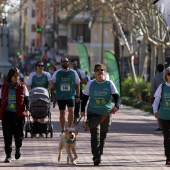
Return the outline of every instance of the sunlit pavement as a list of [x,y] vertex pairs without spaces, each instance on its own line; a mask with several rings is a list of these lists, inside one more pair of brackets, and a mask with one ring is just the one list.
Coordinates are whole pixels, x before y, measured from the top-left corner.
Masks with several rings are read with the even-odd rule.
[[54,129],[53,138],[51,138],[49,133],[48,138],[42,137],[31,138],[30,134],[23,140],[22,155],[19,160],[15,160],[14,156],[15,152],[14,141],[13,144],[12,163],[3,163],[5,156],[3,148],[4,146],[2,134],[2,127],[0,133],[0,169],[4,170],[8,169],[17,170],[26,170],[30,169],[32,170],[57,169],[66,170],[75,168],[73,170],[80,169],[111,169],[122,170],[126,169],[133,170],[147,170],[152,169],[157,170],[170,169],[165,166],[165,161],[163,145],[163,140],[162,135],[155,135],[154,131],[157,127],[157,122],[153,116],[154,115],[129,107],[125,106],[121,106],[120,110],[113,116],[113,120],[106,141],[104,151],[102,158],[103,163],[98,166],[93,166],[92,157],[90,147],[90,132],[84,132],[82,125],[84,120],[81,120],[77,127],[79,131],[77,138],[77,153],[78,155],[77,166],[69,165],[66,164],[66,154],[64,150],[60,163],[57,161],[58,153],[58,141],[60,136],[59,113],[57,105],[55,109],[51,109],[52,114],[51,118]]

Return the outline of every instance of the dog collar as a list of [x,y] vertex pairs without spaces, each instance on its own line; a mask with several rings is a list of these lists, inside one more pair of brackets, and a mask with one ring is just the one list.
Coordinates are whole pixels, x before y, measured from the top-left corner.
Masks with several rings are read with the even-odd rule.
[[76,140],[75,138],[73,141],[68,139],[65,137],[65,139],[66,143],[70,144],[74,144]]

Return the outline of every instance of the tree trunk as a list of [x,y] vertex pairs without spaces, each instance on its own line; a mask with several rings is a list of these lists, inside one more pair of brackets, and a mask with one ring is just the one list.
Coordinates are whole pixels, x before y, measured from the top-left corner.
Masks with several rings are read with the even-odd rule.
[[160,44],[157,49],[158,51],[158,64],[163,64],[164,65],[165,64],[165,60],[164,55],[165,48],[164,44]]
[[150,77],[150,82],[155,74],[157,62],[156,61],[156,57],[157,51],[156,53],[156,48],[152,43],[151,46],[151,61],[150,66],[151,64],[150,70],[150,74],[151,72]]
[[129,63],[131,74],[132,77],[135,83],[137,83],[137,80],[134,66],[134,55],[133,55],[129,57]]

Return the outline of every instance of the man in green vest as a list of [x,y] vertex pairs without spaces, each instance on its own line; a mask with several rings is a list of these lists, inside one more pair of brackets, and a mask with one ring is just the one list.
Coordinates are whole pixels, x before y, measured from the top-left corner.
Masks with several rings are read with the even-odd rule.
[[[74,109],[75,103],[79,102],[80,98],[80,80],[78,75],[76,71],[72,69],[69,68],[69,62],[68,58],[64,57],[62,57],[61,62],[61,66],[62,68],[58,70],[53,73],[52,80],[54,84],[54,88],[52,92],[53,103],[55,103],[57,101],[60,112],[60,120],[61,132],[65,131],[66,119],[65,120],[66,109],[66,105],[68,108],[68,127],[71,128],[73,124],[74,116]],[[55,90],[55,95],[54,93]],[[75,95],[76,93],[76,97]]]

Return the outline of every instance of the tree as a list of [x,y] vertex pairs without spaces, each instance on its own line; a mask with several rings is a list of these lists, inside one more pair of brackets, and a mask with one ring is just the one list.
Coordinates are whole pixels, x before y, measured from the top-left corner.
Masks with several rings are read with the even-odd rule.
[[[156,64],[155,51],[155,47],[157,50],[158,58],[158,62],[164,63],[164,57],[163,53],[165,49],[170,46],[169,39],[169,35],[168,28],[164,20],[162,15],[158,9],[153,3],[153,1],[147,0],[126,0],[122,1],[116,0],[102,0],[98,1],[88,0],[84,1],[84,0],[71,1],[63,0],[61,9],[69,5],[67,20],[70,20],[71,16],[74,17],[82,8],[86,6],[90,6],[91,13],[95,11],[97,13],[97,17],[104,13],[105,17],[111,18],[113,22],[117,27],[120,37],[124,40],[125,45],[129,52],[129,63],[134,81],[137,82],[136,75],[134,67],[134,55],[139,48],[148,44],[151,44],[151,64],[152,62],[151,68],[152,72],[151,73],[151,77],[154,73]],[[136,32],[140,29],[144,36],[144,40],[140,45],[137,42],[138,48],[134,49],[130,42],[126,38],[124,31],[128,31],[133,42],[135,40]],[[71,15],[71,13],[74,14],[75,15]]]
[[[64,23],[67,23],[75,16],[81,12],[86,13],[86,12],[90,13],[92,17],[89,21],[89,26],[92,26],[95,21],[100,19],[104,17],[111,19],[114,24],[117,28],[116,35],[123,39],[125,45],[128,50],[129,54],[129,65],[131,69],[131,73],[133,78],[135,82],[137,82],[136,75],[134,67],[134,53],[142,47],[146,47],[149,43],[151,46],[151,78],[154,73],[156,65],[156,51],[158,58],[158,62],[164,63],[164,50],[170,46],[169,34],[167,25],[163,18],[161,13],[158,8],[154,5],[154,1],[148,0],[122,0],[124,1],[116,0],[97,0],[99,1],[91,0],[50,0],[52,8],[55,4],[58,8],[57,12],[59,16],[64,8],[67,12],[67,16]],[[143,32],[144,40],[140,44],[136,43],[138,46],[135,50],[131,44],[136,39],[136,34],[139,29]],[[131,41],[128,41],[128,37],[125,35],[125,31],[129,33]],[[24,3],[28,0],[23,0],[22,3],[21,8],[24,8]],[[10,0],[4,1],[0,0],[0,2],[10,2]],[[45,2],[45,0],[41,0],[41,4]]]

